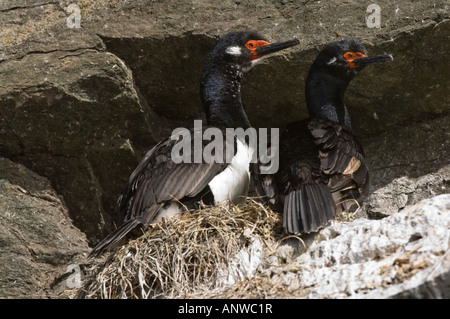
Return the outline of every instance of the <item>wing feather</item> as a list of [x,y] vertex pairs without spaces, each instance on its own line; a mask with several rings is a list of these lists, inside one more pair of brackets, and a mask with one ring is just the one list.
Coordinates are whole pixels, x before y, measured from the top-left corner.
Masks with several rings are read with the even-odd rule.
[[[271,204],[284,201],[283,209],[284,227],[287,233],[300,233],[314,231],[321,227],[331,220],[335,218],[336,213],[348,208],[352,202],[346,199],[357,199],[368,194],[370,185],[370,180],[368,168],[366,164],[364,151],[361,145],[354,135],[339,124],[325,119],[316,118],[299,122],[292,123],[283,129],[281,136],[280,153],[280,171],[273,175],[263,175],[256,169],[254,175],[255,187],[258,195],[265,197]],[[346,202],[344,207],[341,202]],[[334,201],[335,196],[338,200]]]
[[370,184],[369,171],[365,159],[365,154],[362,146],[356,137],[350,132],[337,123],[324,119],[316,118],[309,121],[308,126],[315,143],[319,148],[320,167],[323,172],[331,177],[329,185],[331,189],[347,188],[352,184],[356,184],[358,191],[364,196],[368,195]]
[[[225,169],[228,165],[223,159],[223,163],[194,163],[191,157],[192,163],[175,163],[171,158],[171,152],[173,147],[179,140],[168,139],[160,143],[147,153],[143,160],[130,177],[122,195],[119,200],[119,206],[123,215],[122,223],[130,219],[137,218],[146,226],[152,222],[156,217],[161,203],[176,199],[180,200],[185,197],[193,197],[200,193],[216,175]],[[190,153],[193,154],[192,148]]]
[[[118,201],[118,205],[120,210],[119,227],[98,244],[89,256],[97,255],[112,246],[136,227],[146,227],[156,219],[161,208],[170,201],[175,199],[180,200],[186,197],[193,197],[199,194],[217,174],[224,170],[228,165],[225,159],[225,153],[222,163],[193,163],[193,157],[190,163],[175,163],[171,157],[172,148],[179,140],[170,138],[155,145],[143,158],[131,175]],[[204,140],[203,147],[207,144]],[[225,137],[223,143],[227,143]],[[193,151],[191,144],[191,155]],[[227,149],[225,144],[223,149]]]

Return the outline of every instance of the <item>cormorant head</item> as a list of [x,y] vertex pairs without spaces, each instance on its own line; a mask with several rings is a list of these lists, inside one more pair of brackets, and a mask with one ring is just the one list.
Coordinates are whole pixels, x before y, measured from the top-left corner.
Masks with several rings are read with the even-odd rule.
[[232,32],[222,36],[214,49],[209,54],[206,66],[212,67],[212,64],[224,67],[223,72],[234,73],[241,77],[266,57],[271,54],[298,44],[300,40],[296,39],[284,42],[271,43],[259,33],[255,31],[242,31],[240,32]]
[[341,123],[351,130],[351,122],[350,117],[344,103],[344,95],[349,83],[363,68],[372,63],[389,61],[393,60],[392,55],[386,55],[368,56],[368,53],[364,46],[355,38],[344,40],[327,44],[317,56],[310,69],[306,80],[305,93],[308,110],[312,117],[323,117]]
[[392,55],[385,55],[369,56],[367,51],[360,41],[354,38],[341,41],[329,43],[325,47],[319,54],[313,64],[314,67],[319,69],[328,73],[339,75],[350,79],[354,77],[357,73],[368,65],[373,63],[390,61],[393,60]]

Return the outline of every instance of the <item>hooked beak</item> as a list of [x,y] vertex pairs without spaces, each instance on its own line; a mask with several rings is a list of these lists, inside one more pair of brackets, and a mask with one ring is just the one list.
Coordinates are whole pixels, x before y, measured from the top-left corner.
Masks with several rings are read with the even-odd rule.
[[361,67],[366,66],[373,63],[384,62],[391,61],[393,60],[393,56],[389,54],[385,55],[381,55],[364,57],[358,58],[352,61],[352,65],[353,63],[355,67]]
[[270,43],[268,44],[255,49],[254,51],[256,56],[258,57],[262,57],[269,54],[280,51],[287,48],[294,46],[300,43],[301,42],[297,39],[296,39],[288,41],[275,43]]

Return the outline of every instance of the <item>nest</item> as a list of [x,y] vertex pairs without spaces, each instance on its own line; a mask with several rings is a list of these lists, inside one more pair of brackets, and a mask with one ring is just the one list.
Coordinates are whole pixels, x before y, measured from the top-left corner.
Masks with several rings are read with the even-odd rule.
[[164,219],[161,223],[152,225],[142,236],[129,242],[107,258],[97,260],[87,267],[83,286],[78,292],[78,297],[89,298],[185,298],[203,291],[210,291],[225,284],[224,275],[238,252],[250,249],[255,240],[264,243],[264,249],[274,249],[275,237],[281,233],[281,217],[273,211],[252,199],[248,199],[244,205],[223,207],[202,207],[198,210],[186,213],[180,218]]

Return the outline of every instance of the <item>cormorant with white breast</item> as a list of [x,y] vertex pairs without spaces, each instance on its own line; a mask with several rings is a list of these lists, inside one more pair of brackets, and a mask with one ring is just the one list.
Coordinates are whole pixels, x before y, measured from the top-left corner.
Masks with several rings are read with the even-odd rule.
[[[191,209],[196,201],[202,200],[206,203],[217,204],[228,200],[236,203],[245,200],[250,182],[249,166],[253,151],[245,141],[237,140],[234,155],[230,161],[221,161],[194,163],[196,161],[175,163],[171,157],[172,148],[180,140],[170,138],[159,143],[148,152],[131,175],[118,202],[120,213],[118,228],[101,241],[91,252],[90,256],[98,255],[113,245],[137,227],[146,228],[151,224],[160,221],[162,217],[168,217],[181,213],[184,205]],[[206,112],[208,125],[225,130],[225,128],[249,128],[250,124],[241,102],[241,83],[245,75],[267,55],[294,46],[300,42],[296,39],[287,42],[271,43],[256,31],[231,32],[222,37],[207,57],[201,81],[201,97]]]

